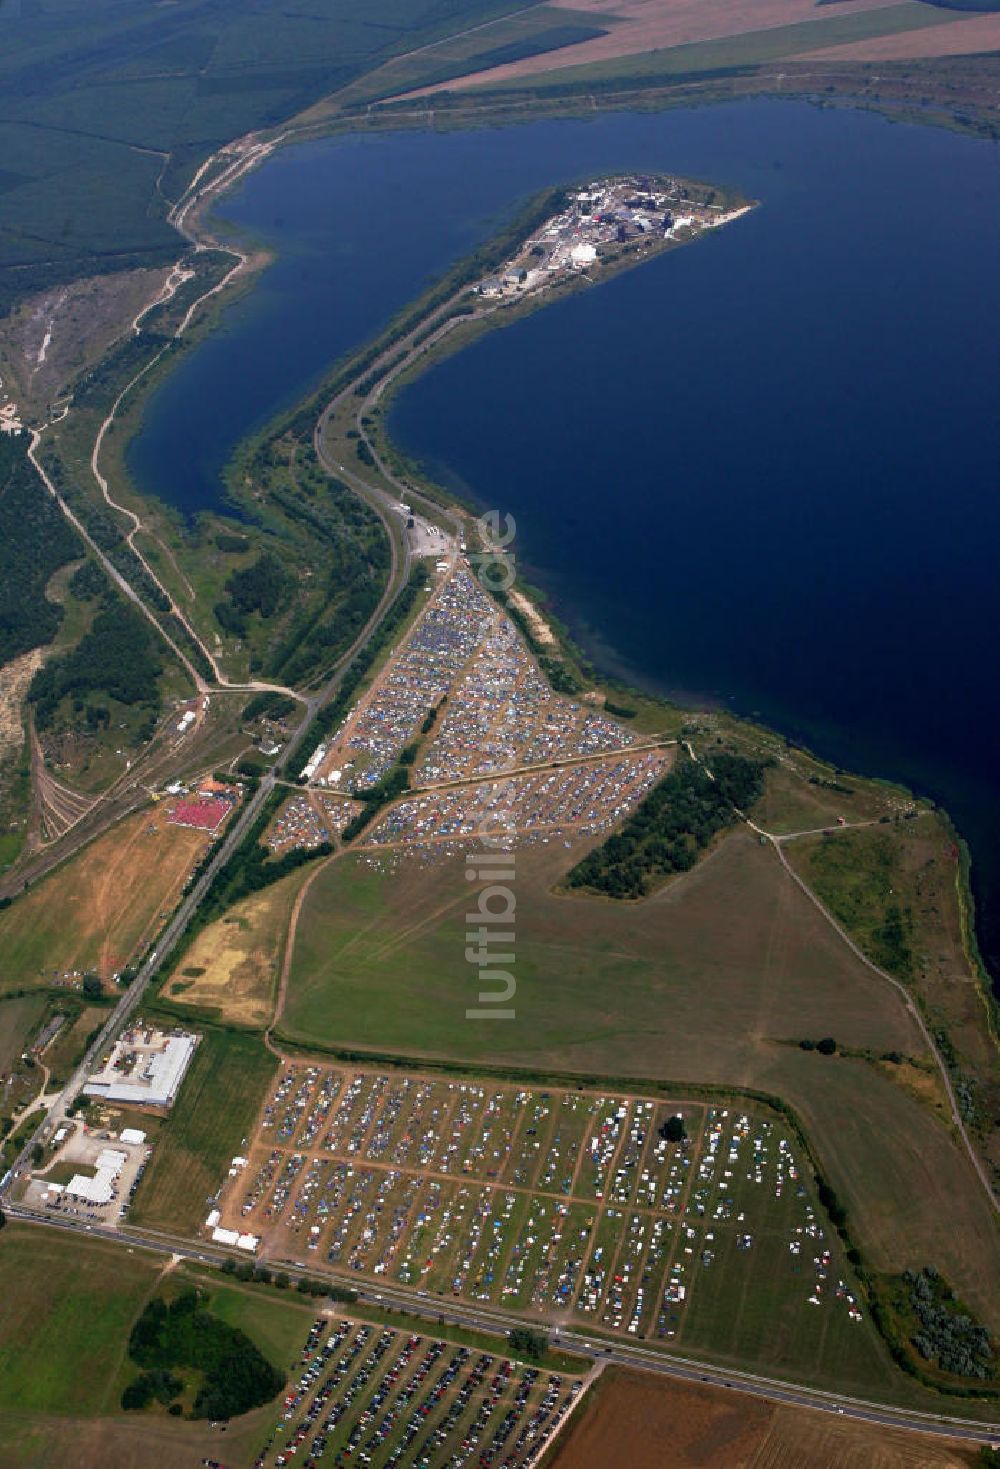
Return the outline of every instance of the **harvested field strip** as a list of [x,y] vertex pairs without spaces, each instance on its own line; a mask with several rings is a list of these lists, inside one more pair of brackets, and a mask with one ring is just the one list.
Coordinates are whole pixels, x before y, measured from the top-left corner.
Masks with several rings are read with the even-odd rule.
[[551,1469],[703,1469],[861,1469],[964,1469],[975,1461],[975,1451],[941,1439],[844,1419],[802,1408],[777,1407],[760,1399],[707,1386],[671,1381],[613,1367],[606,1370],[588,1392],[576,1414],[571,1418],[549,1463]]
[[[856,7],[850,0],[840,0],[835,13],[818,16],[813,0],[770,0],[769,5],[749,8],[738,0],[726,0],[709,8],[697,3],[658,7],[659,13],[613,26],[607,35],[547,56],[533,56],[453,80],[446,85],[453,91],[479,87],[509,88],[562,86],[619,77],[700,72],[764,62],[832,46],[866,42],[872,38],[927,29],[948,31],[956,17],[910,0],[867,0]],[[436,88],[430,85],[409,95],[424,95]]]
[[167,825],[157,808],[137,812],[88,846],[0,914],[0,940],[5,960],[0,984],[5,988],[61,984],[76,988],[83,973],[91,970],[107,980],[128,963],[154,933],[162,915],[174,906],[185,878],[206,846],[203,834]]

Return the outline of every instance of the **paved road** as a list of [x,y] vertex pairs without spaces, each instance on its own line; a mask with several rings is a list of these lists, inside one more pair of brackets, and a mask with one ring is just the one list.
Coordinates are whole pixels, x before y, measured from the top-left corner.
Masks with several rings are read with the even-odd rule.
[[[661,1349],[625,1342],[608,1343],[578,1329],[559,1329],[551,1332],[552,1345],[591,1359],[659,1373],[681,1381],[707,1384],[792,1406],[817,1410],[863,1422],[977,1444],[1000,1446],[1000,1425],[893,1408],[853,1397],[799,1387],[765,1376],[725,1369]],[[401,1311],[426,1319],[429,1331],[439,1324],[469,1328],[503,1336],[511,1327],[524,1326],[526,1318],[396,1286],[376,1290],[349,1276],[341,1276],[279,1260],[267,1262],[273,1268],[286,1269],[291,1277],[306,1275],[355,1290],[360,1303]],[[219,1267],[231,1254],[208,1245],[126,1226],[118,1229],[68,1218],[38,1214],[17,1204],[6,1209],[9,1216],[37,1226],[102,1237],[121,1245],[179,1257],[197,1264]]]
[[[236,816],[211,859],[160,934],[154,947],[64,1088],[60,1092],[0,1184],[0,1199],[7,1208],[10,1191],[21,1170],[28,1166],[32,1148],[42,1135],[55,1127],[93,1069],[95,1061],[138,1008],[152,980],[159,973],[187,927],[215,876],[229,859],[278,783],[277,777],[269,771]],[[283,759],[290,768],[307,736],[314,714],[334,696],[348,668],[389,610],[406,583],[411,559],[405,536],[387,520],[387,512],[379,511],[388,531],[393,549],[393,568],[379,604],[346,653],[341,657],[322,689],[306,698],[306,714],[287,746]],[[347,471],[343,471],[356,488],[371,489]]]

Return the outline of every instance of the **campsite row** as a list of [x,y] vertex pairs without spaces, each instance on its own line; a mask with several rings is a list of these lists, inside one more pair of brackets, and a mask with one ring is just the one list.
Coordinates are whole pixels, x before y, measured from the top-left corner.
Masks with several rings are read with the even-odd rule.
[[323,1463],[340,1464],[348,1457],[374,1467],[433,1462],[454,1469],[467,1465],[520,1469],[537,1462],[543,1448],[579,1396],[583,1381],[565,1378],[445,1340],[347,1320],[335,1322],[318,1317],[305,1341],[297,1379],[286,1392],[279,1418],[257,1458],[256,1469],[280,1468],[296,1459],[307,1469]]
[[259,1241],[262,1256],[411,1287],[420,1294],[451,1296],[551,1319],[554,1313],[635,1338],[674,1338],[689,1309],[694,1289],[724,1258],[728,1282],[736,1286],[765,1245],[792,1300],[861,1318],[857,1303],[836,1271],[830,1245],[792,1142],[778,1122],[731,1108],[614,1094],[291,1064],[281,1072],[248,1153],[234,1161],[210,1219]]

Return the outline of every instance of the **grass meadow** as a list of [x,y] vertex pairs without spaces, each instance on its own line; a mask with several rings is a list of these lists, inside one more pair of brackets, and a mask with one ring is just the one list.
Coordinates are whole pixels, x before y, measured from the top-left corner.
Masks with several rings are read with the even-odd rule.
[[206,1029],[166,1126],[162,1128],[129,1216],[137,1224],[185,1234],[196,1232],[208,1212],[210,1196],[219,1188],[229,1163],[249,1134],[277,1063],[257,1034]]
[[[165,1258],[44,1228],[29,1228],[13,1222],[6,1227],[0,1249],[0,1469],[49,1469],[55,1465],[84,1469],[188,1469],[208,1455],[220,1456],[234,1469],[248,1469],[275,1409],[270,1405],[231,1423],[224,1439],[205,1422],[179,1422],[160,1410],[128,1415],[118,1409],[121,1390],[134,1371],[126,1362],[130,1327],[164,1276]],[[168,1279],[175,1285],[197,1284],[210,1290],[212,1311],[246,1331],[280,1370],[287,1372],[315,1315],[315,1307],[296,1296],[243,1288],[182,1267]]]
[[[849,1208],[854,1231],[877,1268],[896,1269],[934,1262],[996,1329],[1000,1306],[986,1284],[1000,1273],[1000,1243],[988,1201],[945,1123],[873,1058],[888,1050],[920,1056],[920,1034],[897,993],[860,963],[782,871],[774,854],[743,831],[724,840],[697,868],[640,905],[552,895],[562,858],[540,848],[518,855],[515,1020],[504,1022],[465,1018],[477,992],[477,972],[465,959],[468,890],[461,861],[430,868],[411,863],[392,874],[354,856],[332,862],[309,888],[300,919],[280,1032],[290,1040],[348,1050],[525,1069],[751,1088],[780,1096],[797,1109],[820,1165]],[[856,1054],[829,1058],[799,1049],[798,1040],[828,1035]]]

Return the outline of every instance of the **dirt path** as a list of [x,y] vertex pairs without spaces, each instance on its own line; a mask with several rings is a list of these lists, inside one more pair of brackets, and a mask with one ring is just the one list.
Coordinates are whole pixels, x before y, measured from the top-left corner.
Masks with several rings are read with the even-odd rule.
[[313,883],[322,871],[343,852],[339,850],[314,866],[296,896],[289,919],[285,940],[277,989],[274,1002],[273,1017],[264,1034],[265,1044],[272,1053],[284,1059],[284,1054],[273,1044],[272,1031],[279,1022],[284,1008],[299,919],[304,902]]
[[896,991],[921,1034],[928,1051],[936,1062],[948,1100],[952,1123],[961,1140],[995,1214],[1000,1215],[1000,1200],[994,1192],[984,1165],[976,1152],[963,1121],[949,1074],[943,1058],[919,1009],[904,984],[872,961],[839,922],[816,894],[791,866],[782,848],[782,841],[764,830],[745,817],[748,827],[770,843],[786,873],[820,913],[854,955],[866,968]]

